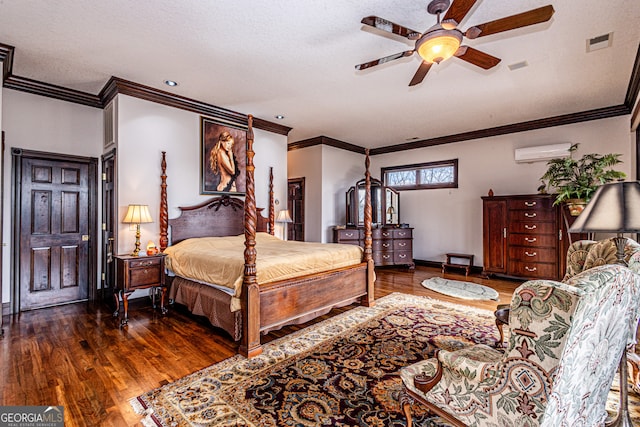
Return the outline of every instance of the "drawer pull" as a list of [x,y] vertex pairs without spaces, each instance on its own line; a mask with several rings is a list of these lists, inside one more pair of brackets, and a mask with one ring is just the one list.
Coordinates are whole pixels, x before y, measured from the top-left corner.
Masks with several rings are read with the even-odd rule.
[[354,233],[352,233],[348,232],[350,233],[345,233],[345,236],[348,237],[353,237],[354,235]]
[[398,254],[399,258],[406,258],[406,254]]
[[526,225],[525,223],[524,228],[528,230],[533,230],[537,228],[537,226],[535,225]]
[[537,202],[533,201],[532,202],[526,201],[524,202],[525,206],[530,207],[536,206]]
[[388,243],[383,243],[382,246],[386,248],[390,247],[390,244]]
[[383,255],[382,258],[384,259],[388,259],[391,257],[388,255]]
[[400,232],[398,233],[399,237],[404,237],[408,234],[404,232]]
[[528,257],[533,257],[537,256],[537,253],[536,252],[530,253],[527,251],[525,251],[525,255],[530,256]]
[[529,243],[532,243],[537,241],[537,238],[524,238],[525,241]]
[[525,265],[525,270],[530,271],[528,272],[533,272],[537,271],[537,267],[533,267],[533,268],[526,266]]
[[144,270],[143,271],[143,272],[145,275],[148,274],[148,270],[146,269]]
[[390,233],[386,232],[382,232],[382,236],[385,237],[389,237],[390,235]]
[[397,245],[401,247],[407,246],[406,245],[406,243],[402,242],[401,242]]
[[524,213],[525,217],[530,218],[534,218],[538,215],[534,212],[535,213],[528,213],[526,212]]

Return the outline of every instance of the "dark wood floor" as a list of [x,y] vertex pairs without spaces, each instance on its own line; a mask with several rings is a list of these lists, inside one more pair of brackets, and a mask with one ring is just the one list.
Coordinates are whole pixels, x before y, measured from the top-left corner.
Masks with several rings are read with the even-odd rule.
[[[177,309],[172,309],[166,317],[153,310],[149,299],[141,298],[130,305],[129,326],[121,329],[112,315],[112,307],[105,303],[82,303],[37,310],[3,318],[5,335],[0,341],[0,405],[64,405],[66,426],[126,426],[139,425],[140,416],[132,411],[129,400],[145,392],[220,361],[236,353],[237,346],[227,335]],[[441,275],[440,270],[418,266],[414,272],[392,269],[377,270],[376,298],[395,292],[429,296],[452,302],[493,310],[498,303],[509,303],[512,292],[520,282],[469,276],[468,280],[494,287],[500,294],[500,301],[466,301],[437,294],[422,287],[419,283],[426,278]],[[270,334],[263,341],[272,340],[298,328],[288,327]],[[447,272],[446,278],[464,280],[465,276]],[[330,315],[340,312],[336,309]]]

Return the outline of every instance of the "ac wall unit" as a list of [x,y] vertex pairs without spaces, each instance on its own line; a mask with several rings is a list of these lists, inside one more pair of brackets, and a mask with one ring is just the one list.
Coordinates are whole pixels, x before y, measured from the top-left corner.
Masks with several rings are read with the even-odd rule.
[[568,157],[570,153],[569,150],[571,143],[558,143],[558,144],[521,148],[515,149],[514,155],[516,163],[528,163],[542,161],[546,161],[555,158],[559,158]]

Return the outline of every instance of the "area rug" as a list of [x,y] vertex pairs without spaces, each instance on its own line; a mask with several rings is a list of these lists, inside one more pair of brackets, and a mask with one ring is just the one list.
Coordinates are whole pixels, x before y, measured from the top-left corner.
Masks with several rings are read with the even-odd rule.
[[497,291],[489,287],[471,282],[451,280],[440,277],[434,277],[424,280],[421,284],[426,288],[445,295],[468,300],[499,300],[499,295]]
[[[249,360],[236,356],[135,398],[131,402],[135,412],[145,415],[141,423],[146,426],[243,426],[248,427],[271,426],[406,426],[398,401],[402,383],[396,373],[402,367],[431,356],[436,348],[454,350],[475,343],[495,344],[497,333],[491,312],[431,299],[400,294],[393,294],[378,300],[375,307],[359,307],[265,345],[262,356]],[[435,427],[448,426],[443,420],[428,413],[416,405],[413,412],[416,425]],[[634,414],[638,412],[634,401],[631,405]],[[612,392],[614,403],[617,395]]]

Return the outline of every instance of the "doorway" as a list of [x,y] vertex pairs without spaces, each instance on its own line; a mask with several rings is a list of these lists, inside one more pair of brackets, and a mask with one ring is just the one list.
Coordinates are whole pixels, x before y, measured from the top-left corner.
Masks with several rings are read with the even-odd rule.
[[25,150],[12,148],[13,193],[12,276],[12,313],[95,298],[96,290],[96,271],[97,235],[96,230],[97,202],[97,158],[91,158]]
[[287,229],[287,240],[304,241],[304,222],[305,190],[305,178],[298,178],[288,179],[288,188],[287,207],[291,216],[292,222]]
[[115,219],[116,205],[115,167],[116,163],[116,148],[102,156],[102,248],[101,265],[102,269],[101,282],[101,293],[103,300],[113,302],[113,291],[115,283],[115,273],[114,250],[117,246],[115,229],[116,223]]

